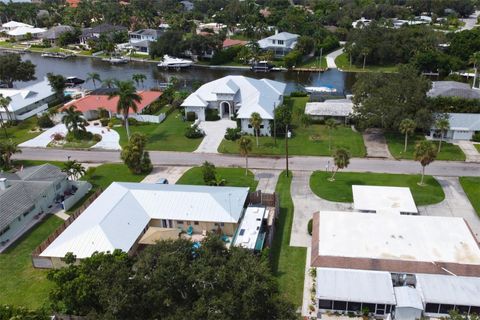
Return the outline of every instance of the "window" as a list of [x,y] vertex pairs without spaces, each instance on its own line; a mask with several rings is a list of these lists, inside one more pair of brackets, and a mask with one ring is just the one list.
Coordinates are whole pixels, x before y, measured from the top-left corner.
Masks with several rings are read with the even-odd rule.
[[219,226],[222,226],[223,228],[224,224],[223,222],[219,224],[221,225]]
[[276,40],[272,39],[272,43],[275,44],[276,42]]
[[334,301],[333,304],[333,309],[336,310],[344,310],[342,311],[346,310],[346,307],[347,303],[344,301]]
[[219,224],[218,223],[214,223],[214,226],[219,226]]
[[368,309],[369,312],[374,313],[375,311],[375,304],[365,303],[362,304],[362,309]]
[[263,123],[260,127],[262,130],[264,127]]
[[470,314],[475,314],[479,315],[480,313],[480,307],[476,306],[471,306],[470,309]]
[[31,211],[26,211],[28,212],[23,213],[23,217],[26,217],[30,212]]
[[385,310],[386,306],[385,304],[377,304],[376,314],[380,315],[384,315],[385,314]]
[[470,308],[468,307],[470,306],[456,306],[455,309],[461,314],[468,314]]
[[361,303],[355,302],[348,302],[348,306],[347,310],[350,311],[357,312],[355,311],[360,311],[361,309]]
[[450,311],[454,309],[454,305],[445,304],[441,304],[440,307],[440,313],[444,314],[448,314]]
[[280,45],[284,45],[284,40],[279,40],[276,42]]
[[177,224],[183,224],[185,222],[178,220],[177,219]]
[[333,306],[333,302],[330,300],[321,300],[320,298],[318,306],[320,310],[321,309],[324,309],[331,310]]
[[252,128],[252,125],[250,124],[249,123],[248,128]]
[[194,225],[199,225],[199,222],[198,221],[194,221]]
[[21,221],[21,216],[19,216],[18,219],[18,221]]
[[187,225],[190,226],[191,225],[191,221],[187,221]]
[[245,229],[241,229],[239,233],[240,236],[243,236],[245,232]]
[[58,190],[61,188],[61,184],[59,182],[58,185],[57,183],[55,187],[57,191]]
[[3,230],[0,231],[0,235],[2,235],[9,231],[10,230],[10,226],[5,227]]
[[439,308],[439,304],[429,303],[427,303],[425,308],[425,312],[430,313],[438,313]]

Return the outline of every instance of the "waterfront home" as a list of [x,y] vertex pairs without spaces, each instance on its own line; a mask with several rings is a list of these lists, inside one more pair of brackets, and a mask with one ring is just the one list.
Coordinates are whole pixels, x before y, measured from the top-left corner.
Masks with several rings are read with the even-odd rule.
[[54,26],[49,29],[39,37],[45,41],[48,41],[51,45],[55,45],[57,42],[59,38],[63,33],[72,32],[74,31],[74,28],[70,26],[66,25],[57,25],[59,26]]
[[4,121],[8,119],[15,120],[24,120],[48,109],[48,103],[53,101],[55,98],[55,93],[47,79],[44,80],[24,88],[19,89],[7,88],[4,89],[0,88],[0,94],[5,97],[9,97],[11,100],[7,108],[8,112],[4,109],[0,109],[0,113],[1,117]]
[[16,40],[21,40],[31,38],[36,39],[40,38],[41,35],[47,31],[43,28],[37,28],[26,24],[15,22],[11,24],[9,23],[2,25],[3,30],[7,35],[7,36]]
[[299,36],[298,34],[294,34],[287,32],[280,32],[279,34],[277,29],[275,34],[269,37],[259,40],[258,43],[262,50],[266,50],[273,51],[276,57],[280,57],[284,56],[288,53],[295,48]]
[[439,138],[443,135],[443,139],[454,140],[471,140],[473,136],[476,132],[480,132],[480,114],[462,113],[447,113],[448,118],[450,127],[446,132],[442,133],[437,129],[436,129],[434,124],[430,130],[430,138],[434,139]]
[[106,23],[105,23],[92,27],[82,29],[82,33],[80,37],[80,43],[84,45],[88,45],[88,40],[93,40],[95,41],[99,39],[102,34],[107,36],[111,36],[116,33],[123,32],[127,32],[127,28],[122,26],[113,25]]
[[212,32],[216,34],[218,34],[223,31],[227,29],[227,25],[219,23],[198,23],[197,27],[196,28],[196,32],[197,34],[201,34],[204,32],[210,33]]
[[11,21],[1,24],[0,31],[5,32],[7,32],[15,29],[19,27],[22,27],[33,28],[33,26],[28,24],[11,20]]
[[432,88],[427,92],[427,96],[432,98],[439,97],[458,97],[468,99],[480,99],[480,90],[477,88],[472,88],[469,84],[455,81],[432,81]]
[[129,32],[129,43],[131,47],[135,49],[137,53],[144,54],[149,54],[150,44],[155,41],[162,35],[164,31],[157,29],[140,29],[140,30]]
[[353,112],[353,102],[348,98],[346,99],[328,99],[322,102],[307,102],[305,109],[305,113],[311,117],[316,120],[321,120],[331,118],[343,123],[347,123]]
[[226,49],[237,46],[245,46],[248,42],[248,41],[233,39],[228,38],[224,40],[222,44],[222,49]]
[[194,112],[198,120],[205,121],[206,109],[212,109],[217,110],[218,114],[221,118],[230,118],[235,117],[240,120],[240,126],[242,131],[246,133],[253,134],[254,130],[250,124],[250,119],[253,112],[259,113],[263,120],[260,131],[260,135],[271,135],[271,123],[274,118],[274,109],[282,103],[286,87],[285,83],[280,82],[267,79],[255,79],[242,76],[226,76],[203,85],[185,99],[181,106],[185,108],[185,113]]
[[74,181],[67,180],[67,175],[61,171],[58,167],[48,164],[25,168],[15,173],[10,173],[0,172],[0,249],[2,250],[20,236],[48,213],[62,205],[67,210],[71,207],[88,192],[91,186],[88,182]]

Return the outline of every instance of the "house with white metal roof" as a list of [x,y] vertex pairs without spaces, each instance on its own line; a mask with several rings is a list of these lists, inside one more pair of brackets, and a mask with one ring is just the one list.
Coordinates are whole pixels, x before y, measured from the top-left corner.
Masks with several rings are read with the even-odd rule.
[[4,121],[8,119],[17,120],[24,120],[30,117],[48,109],[48,103],[55,99],[55,93],[50,85],[48,80],[44,78],[44,80],[24,88],[18,89],[12,89],[8,88],[4,89],[0,89],[0,94],[4,97],[8,97],[12,100],[7,107],[8,113],[3,109],[0,110],[0,116]]
[[297,43],[298,38],[301,37],[297,34],[293,34],[288,32],[280,32],[276,31],[274,35],[264,38],[258,41],[259,47],[263,50],[268,50],[274,52],[275,56],[279,57],[284,56],[294,49]]
[[15,29],[19,27],[26,27],[33,28],[33,26],[25,23],[14,21],[13,20],[2,24],[0,30],[6,32]]
[[322,102],[307,102],[305,109],[305,114],[310,115],[313,119],[317,119],[322,120],[328,118],[332,118],[341,122],[346,123],[353,112],[353,104],[352,100],[347,98],[348,99],[328,99]]
[[242,76],[226,76],[203,85],[185,99],[181,106],[185,108],[185,113],[194,112],[199,120],[204,121],[206,109],[216,109],[220,118],[230,118],[236,115],[240,122],[242,131],[253,134],[253,129],[249,123],[252,113],[258,112],[263,120],[259,135],[271,135],[270,124],[274,118],[274,109],[282,103],[286,87],[285,83],[280,82],[267,79],[255,79]]
[[171,236],[175,230],[178,237],[178,230],[203,234],[211,231],[219,232],[232,237],[243,214],[250,188],[154,184],[114,182],[75,220],[52,242],[40,253],[40,257],[48,260],[49,267],[57,267],[62,265],[61,259],[69,252],[73,253],[78,259],[89,257],[95,252],[111,252],[117,249],[130,253],[135,252],[139,242],[152,243],[152,235],[157,234],[161,240],[162,235],[160,231],[164,231]]
[[362,185],[352,185],[352,191],[354,203],[354,209],[362,212],[379,213],[414,214],[418,214],[418,210],[409,188],[405,187],[366,186]]
[[27,25],[28,26],[19,26],[6,31],[6,34],[10,37],[20,40],[26,38],[28,34],[29,35],[34,38],[38,38],[44,33],[48,30],[43,28],[38,28]]
[[[451,140],[471,140],[473,136],[476,132],[480,132],[480,114],[464,113],[449,113],[447,114],[450,126],[449,130],[444,134],[443,138]],[[433,125],[430,131],[430,138],[439,138],[442,134]]]

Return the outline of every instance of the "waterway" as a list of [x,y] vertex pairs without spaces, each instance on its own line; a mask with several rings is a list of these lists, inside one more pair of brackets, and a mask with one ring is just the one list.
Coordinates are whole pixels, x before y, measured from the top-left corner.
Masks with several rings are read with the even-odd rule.
[[[243,69],[215,69],[199,67],[193,67],[185,70],[175,71],[169,71],[158,68],[155,63],[139,62],[134,61],[121,65],[112,65],[99,59],[84,57],[76,57],[65,59],[43,58],[39,53],[26,53],[22,55],[22,60],[29,60],[36,65],[36,79],[41,79],[48,73],[61,74],[66,77],[76,76],[85,80],[89,72],[96,72],[100,74],[101,79],[115,78],[121,80],[131,79],[133,74],[138,73],[145,74],[147,78],[143,85],[146,88],[158,87],[159,83],[167,83],[173,76],[179,80],[182,86],[189,87],[195,82],[199,81],[203,83],[217,79],[227,75],[242,75],[255,78],[266,78],[283,82],[287,84],[287,94],[295,90],[299,90],[304,86],[331,86],[336,88],[338,92],[349,93],[356,77],[355,73],[347,73],[332,69],[322,73],[312,72],[281,72],[257,73]],[[15,87],[23,87],[35,81],[23,83],[17,82]],[[93,82],[84,83],[84,88],[93,89]]]

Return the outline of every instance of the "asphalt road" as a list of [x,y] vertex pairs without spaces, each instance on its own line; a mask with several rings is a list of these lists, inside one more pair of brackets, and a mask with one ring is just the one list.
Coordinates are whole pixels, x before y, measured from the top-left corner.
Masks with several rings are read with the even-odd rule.
[[[107,162],[121,162],[119,152],[111,151],[93,151],[34,148],[22,148],[22,153],[14,155],[15,159],[41,160],[48,161],[66,161],[68,156],[80,162],[102,163]],[[199,165],[205,161],[211,162],[218,166],[231,167],[243,167],[246,161],[243,157],[232,155],[174,152],[151,151],[150,155],[153,165],[193,166]],[[421,167],[418,162],[405,160],[392,160],[361,158],[355,158],[350,161],[349,167],[343,171],[417,174],[421,172]],[[436,161],[427,167],[425,174],[443,176],[480,176],[480,164],[449,161]],[[305,171],[326,170],[327,163],[332,166],[333,160],[329,157],[294,156],[289,159],[289,170]],[[285,158],[275,157],[249,157],[249,167],[253,169],[264,169],[285,170]]]

